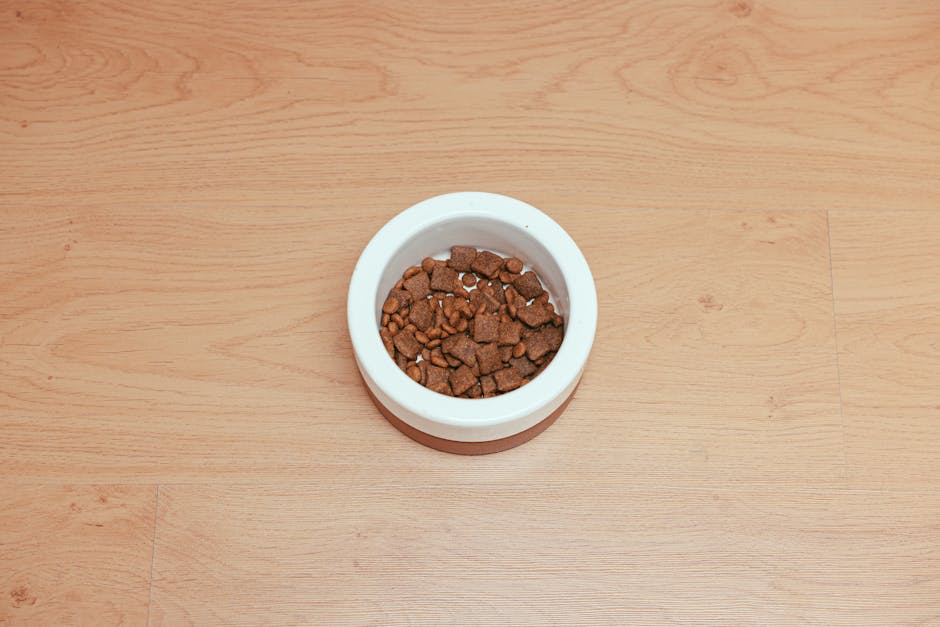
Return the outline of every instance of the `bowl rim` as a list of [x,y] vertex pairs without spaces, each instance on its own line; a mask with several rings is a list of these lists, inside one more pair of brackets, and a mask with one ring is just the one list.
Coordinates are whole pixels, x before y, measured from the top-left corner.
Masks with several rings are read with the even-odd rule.
[[[511,197],[487,192],[454,192],[429,198],[410,207],[389,220],[372,238],[361,254],[350,279],[347,303],[347,324],[358,365],[389,399],[407,411],[439,424],[459,428],[486,428],[524,419],[539,409],[550,404],[581,375],[593,345],[597,321],[597,300],[595,284],[587,260],[570,235],[549,216],[527,203]],[[438,394],[413,381],[389,357],[380,338],[374,310],[381,276],[390,259],[407,239],[440,223],[481,218],[527,231],[547,249],[558,267],[568,290],[569,311],[566,320],[564,341],[552,363],[526,386],[506,394],[484,399],[466,399]]]

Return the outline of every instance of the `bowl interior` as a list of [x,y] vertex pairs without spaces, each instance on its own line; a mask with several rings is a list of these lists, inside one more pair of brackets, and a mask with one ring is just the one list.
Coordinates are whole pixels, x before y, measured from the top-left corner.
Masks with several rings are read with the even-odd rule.
[[526,263],[527,268],[535,271],[552,297],[557,313],[567,318],[570,308],[569,291],[560,267],[549,250],[524,227],[520,227],[491,218],[476,216],[472,217],[458,217],[437,223],[415,232],[392,253],[379,281],[374,305],[376,325],[380,324],[382,313],[381,309],[391,289],[408,267],[419,264],[426,256],[443,259],[450,257],[450,247],[456,245],[467,246],[489,250],[500,255],[517,257]]

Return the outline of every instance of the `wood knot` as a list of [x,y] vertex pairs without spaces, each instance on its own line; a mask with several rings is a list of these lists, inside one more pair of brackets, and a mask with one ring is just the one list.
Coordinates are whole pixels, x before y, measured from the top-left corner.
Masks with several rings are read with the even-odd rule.
[[711,294],[707,294],[698,298],[698,301],[703,307],[706,311],[721,311],[724,307],[722,303],[717,302]]
[[739,18],[747,18],[752,12],[752,7],[747,0],[733,0],[729,7],[729,12],[733,15]]
[[35,595],[34,596],[26,585],[22,585],[15,588],[9,593],[12,600],[13,607],[18,608],[27,605],[31,606],[36,604],[37,598]]

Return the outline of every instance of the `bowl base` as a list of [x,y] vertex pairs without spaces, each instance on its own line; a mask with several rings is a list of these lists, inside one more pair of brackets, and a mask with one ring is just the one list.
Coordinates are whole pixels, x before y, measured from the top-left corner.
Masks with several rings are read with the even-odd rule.
[[464,442],[445,439],[430,435],[404,422],[396,416],[375,397],[363,380],[363,385],[372,401],[386,419],[400,431],[413,440],[428,447],[449,453],[461,455],[484,455],[502,452],[524,444],[544,431],[555,422],[560,415],[567,409],[577,390],[577,386],[568,397],[553,413],[537,424],[517,434],[500,439],[480,442]]

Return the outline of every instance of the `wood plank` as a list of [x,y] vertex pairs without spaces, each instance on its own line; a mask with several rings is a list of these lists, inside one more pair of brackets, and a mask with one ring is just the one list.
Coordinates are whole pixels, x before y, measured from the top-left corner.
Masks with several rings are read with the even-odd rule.
[[940,302],[940,216],[934,212],[874,213],[833,212],[831,217],[833,262],[842,386],[845,410],[847,451],[851,479],[854,485],[940,488]]
[[432,0],[396,4],[371,0],[279,3],[277,10],[238,0],[132,2],[37,0],[25,3],[2,0],[0,28],[0,207],[156,207],[194,202],[256,208],[284,202],[315,207],[398,207],[446,190],[483,189],[527,197],[539,204],[568,208],[935,208],[940,197],[940,108],[936,107],[936,33],[940,4],[920,0],[768,3],[749,0],[671,0],[442,3]]
[[348,213],[209,211],[196,218],[182,209],[149,216],[127,211],[17,213],[0,234],[0,284],[0,336],[4,342],[0,357],[0,473],[24,481],[155,482],[243,481],[468,482],[550,479],[706,485],[842,485],[843,463],[825,214],[816,212],[658,211],[614,212],[552,212],[584,247],[602,296],[599,335],[583,384],[569,411],[548,432],[520,450],[471,461],[421,449],[386,424],[362,391],[345,328],[345,283],[361,247],[394,211]]
[[145,625],[147,621],[155,516],[155,487],[75,486],[20,486],[0,485],[0,625]]
[[940,513],[940,494],[888,494],[875,492],[652,490],[586,485],[504,485],[487,488],[450,486],[429,487],[173,486],[161,490],[152,609],[153,625],[237,624],[629,624],[686,621],[698,624],[925,624],[940,620],[940,567],[936,523]]

